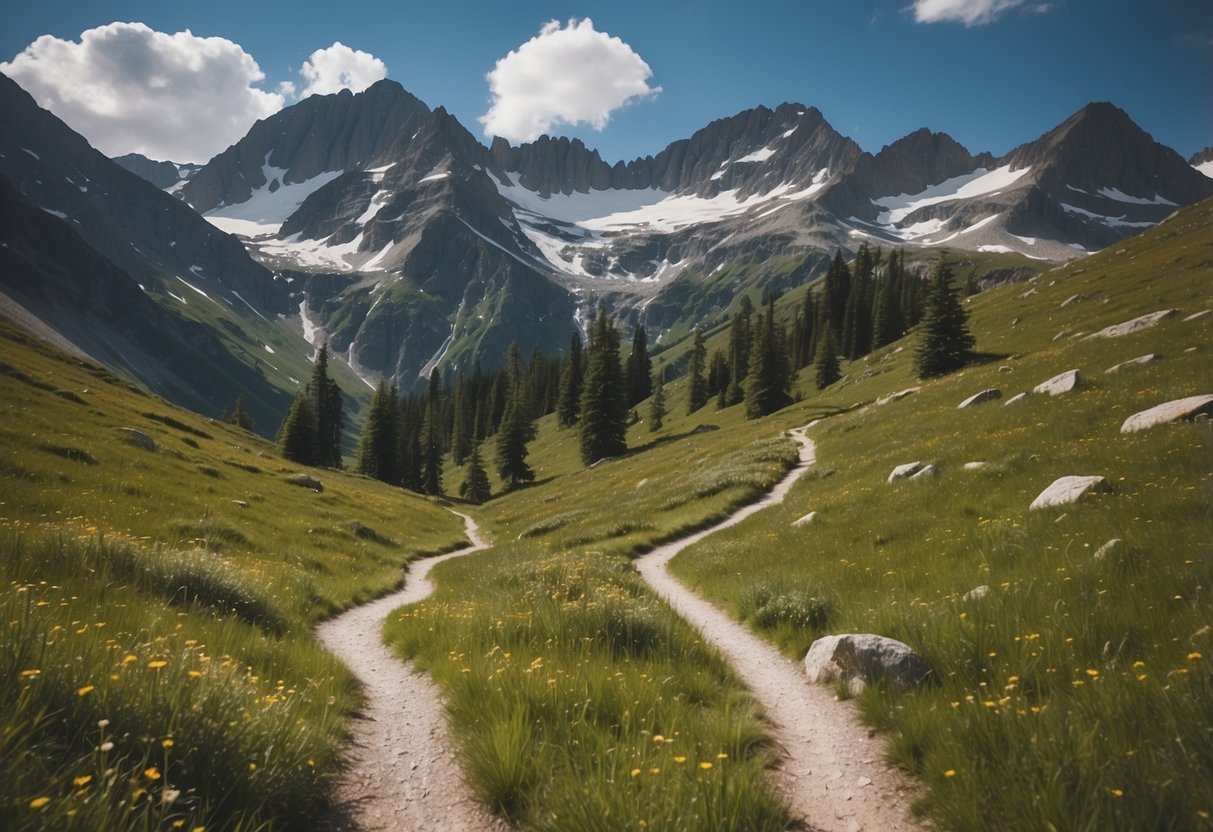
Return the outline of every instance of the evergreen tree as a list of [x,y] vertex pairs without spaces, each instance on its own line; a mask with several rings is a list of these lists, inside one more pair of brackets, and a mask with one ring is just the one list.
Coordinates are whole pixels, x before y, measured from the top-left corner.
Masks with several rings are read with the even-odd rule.
[[748,375],[754,337],[751,317],[753,307],[748,297],[743,296],[740,302],[738,312],[733,315],[729,332],[729,379],[724,399],[725,406],[730,406],[741,402],[744,398],[743,382]]
[[954,275],[945,253],[940,258],[934,271],[921,322],[919,339],[914,358],[915,371],[922,378],[940,376],[961,368],[972,359],[975,340],[967,326],[967,315],[952,284]]
[[430,373],[427,389],[425,418],[421,443],[422,447],[422,489],[426,494],[439,495],[443,493],[442,482],[442,462],[444,441],[442,426],[442,412],[441,408],[442,392],[441,378],[436,367]]
[[422,492],[423,488],[422,463],[423,459],[421,437],[423,420],[419,402],[415,396],[407,396],[400,404],[398,420],[397,447],[397,473],[400,485],[416,492]]
[[818,390],[824,389],[841,378],[841,372],[838,357],[838,351],[831,327],[825,326],[822,333],[821,340],[816,352],[816,368],[815,381]]
[[517,384],[508,400],[501,424],[495,436],[497,471],[508,490],[533,481],[534,475],[526,461],[528,453],[527,444],[534,438],[535,429],[528,415],[529,408],[522,384]]
[[823,320],[833,329],[835,344],[841,338],[844,328],[847,301],[851,287],[849,270],[840,251],[837,251],[824,279],[822,288],[819,320]]
[[284,457],[289,460],[304,465],[316,465],[318,461],[316,416],[310,397],[305,393],[300,393],[293,401],[279,429],[276,440]]
[[819,315],[814,293],[812,289],[807,288],[799,317],[802,323],[800,345],[796,357],[796,369],[807,366],[813,361],[817,343],[817,324]]
[[237,396],[232,407],[225,410],[221,418],[223,422],[235,425],[247,431],[254,432],[255,428],[254,422],[251,416],[247,411],[245,394],[241,392]]
[[874,262],[871,252],[866,243],[862,243],[858,251],[854,263],[849,292],[845,308],[842,338],[842,352],[849,359],[857,359],[871,350],[872,292]]
[[400,480],[396,469],[398,405],[394,388],[389,391],[385,381],[380,381],[375,393],[359,443],[356,466],[359,472],[383,481],[395,484]]
[[753,364],[747,380],[745,397],[747,419],[757,418],[766,415],[784,407],[792,402],[790,391],[791,369],[782,332],[775,324],[774,298],[770,297],[765,314],[760,315],[758,325],[759,335],[753,357]]
[[897,253],[892,251],[884,276],[880,281],[876,295],[873,328],[873,347],[876,348],[891,343],[901,337],[905,329],[902,306],[903,298],[903,278]]
[[602,458],[617,456],[626,452],[626,427],[628,410],[622,369],[620,365],[618,334],[603,305],[599,309],[591,334],[586,369],[583,379],[581,410],[581,458],[587,466]]
[[705,366],[706,350],[702,333],[697,327],[694,332],[694,337],[688,372],[689,385],[688,402],[688,413],[692,413],[702,408],[707,401],[707,386],[704,374]]
[[559,427],[570,427],[576,423],[580,412],[583,363],[582,352],[582,342],[579,334],[574,332],[571,338],[569,348],[562,362],[560,385],[557,408]]
[[656,379],[650,404],[649,415],[649,432],[656,432],[662,428],[665,414],[664,372],[660,370],[656,373]]
[[343,425],[343,408],[340,387],[327,374],[328,356],[327,345],[322,345],[317,355],[311,378],[307,386],[307,393],[311,400],[316,420],[317,464],[322,466],[340,468],[342,464],[342,457],[340,444]]
[[647,336],[643,325],[638,324],[634,330],[631,353],[628,358],[626,370],[626,382],[628,393],[628,406],[632,407],[650,396],[652,391],[651,380],[652,369],[650,360],[647,350]]
[[460,487],[460,495],[473,504],[480,504],[488,500],[491,495],[491,486],[482,461],[479,441],[472,444],[468,461],[468,470],[466,478]]
[[466,461],[472,445],[472,413],[468,403],[471,395],[471,385],[463,378],[456,386],[452,399],[451,456],[456,465],[462,466]]

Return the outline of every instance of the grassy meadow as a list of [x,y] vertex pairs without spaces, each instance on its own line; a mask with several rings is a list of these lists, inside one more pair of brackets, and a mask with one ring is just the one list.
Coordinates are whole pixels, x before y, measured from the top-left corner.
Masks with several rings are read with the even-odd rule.
[[[356,684],[346,670],[317,645],[310,630],[315,620],[398,585],[402,565],[419,554],[452,548],[462,542],[462,523],[437,505],[366,479],[328,471],[312,472],[324,485],[322,493],[287,483],[291,468],[259,437],[177,409],[90,364],[57,353],[5,325],[0,325],[2,408],[0,423],[0,674],[0,797],[7,829],[208,829],[309,826],[337,769],[346,718],[361,701]],[[124,441],[122,428],[133,427],[154,440],[155,451]]]

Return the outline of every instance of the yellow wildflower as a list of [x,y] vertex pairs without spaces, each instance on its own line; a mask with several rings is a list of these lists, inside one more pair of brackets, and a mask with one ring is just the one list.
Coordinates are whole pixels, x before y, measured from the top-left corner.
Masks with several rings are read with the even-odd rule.
[[51,801],[51,797],[47,796],[40,796],[30,801],[29,806],[30,809],[39,809],[47,804]]

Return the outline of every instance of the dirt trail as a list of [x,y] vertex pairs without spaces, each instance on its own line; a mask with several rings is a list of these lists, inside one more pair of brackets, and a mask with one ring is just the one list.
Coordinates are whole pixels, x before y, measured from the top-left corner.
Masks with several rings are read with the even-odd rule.
[[464,520],[469,547],[409,564],[403,589],[327,621],[316,630],[320,641],[353,671],[363,685],[367,705],[353,724],[348,766],[337,788],[339,815],[329,826],[339,829],[376,830],[501,830],[507,827],[472,797],[456,758],[457,749],[448,734],[440,692],[434,682],[398,658],[382,641],[382,628],[388,613],[401,606],[422,600],[434,591],[427,573],[440,562],[488,548],[472,518],[453,511]]
[[908,812],[914,786],[908,777],[884,764],[882,739],[871,738],[850,704],[836,700],[833,688],[809,684],[801,667],[726,614],[685,587],[666,571],[668,562],[683,549],[762,510],[783,501],[791,487],[815,461],[815,446],[804,434],[808,427],[790,432],[800,446],[799,463],[764,499],[743,508],[717,525],[659,548],[637,560],[637,568],[650,585],[708,640],[720,650],[763,705],[782,753],[782,762],[774,777],[795,814],[814,829],[849,832],[921,828]]

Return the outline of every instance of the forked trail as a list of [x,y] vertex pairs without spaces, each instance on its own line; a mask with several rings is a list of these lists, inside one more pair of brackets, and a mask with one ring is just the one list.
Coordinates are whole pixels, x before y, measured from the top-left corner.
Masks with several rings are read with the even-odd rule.
[[838,701],[831,688],[809,684],[800,666],[726,614],[685,587],[667,571],[667,563],[683,549],[762,510],[783,501],[792,486],[815,461],[815,446],[802,429],[790,431],[800,447],[798,463],[766,497],[737,511],[717,525],[662,546],[636,561],[642,577],[686,620],[699,630],[706,640],[717,647],[762,704],[783,754],[776,776],[778,786],[794,812],[812,828],[829,831],[918,829],[919,823],[908,813],[913,786],[909,779],[883,762],[883,741],[871,737],[848,703]]
[[[848,704],[837,701],[832,689],[810,685],[799,667],[737,622],[683,586],[667,572],[666,565],[680,550],[783,500],[794,483],[816,459],[814,446],[801,429],[790,432],[800,446],[798,465],[762,499],[740,509],[719,524],[660,547],[637,561],[639,572],[660,595],[726,657],[763,706],[783,753],[776,783],[796,814],[815,830],[852,832],[917,828],[908,810],[913,787],[909,779],[884,764],[882,740],[871,738]],[[353,726],[349,765],[338,788],[340,815],[332,826],[362,830],[501,830],[507,827],[471,796],[447,730],[440,693],[434,682],[397,658],[381,640],[385,616],[398,607],[425,599],[434,589],[426,575],[436,563],[488,548],[472,518],[462,514],[470,546],[409,565],[403,590],[342,614],[318,627],[318,638],[357,675],[364,688],[367,706]]]
[[320,625],[316,633],[323,644],[352,670],[363,686],[366,706],[354,723],[347,767],[338,788],[340,814],[332,826],[361,830],[486,830],[507,828],[472,796],[458,764],[455,745],[449,736],[439,690],[429,677],[419,673],[392,653],[382,641],[382,629],[387,615],[396,608],[423,600],[434,590],[427,576],[434,564],[488,548],[471,517],[454,512],[463,518],[470,545],[450,553],[410,563],[402,590],[353,609]]

